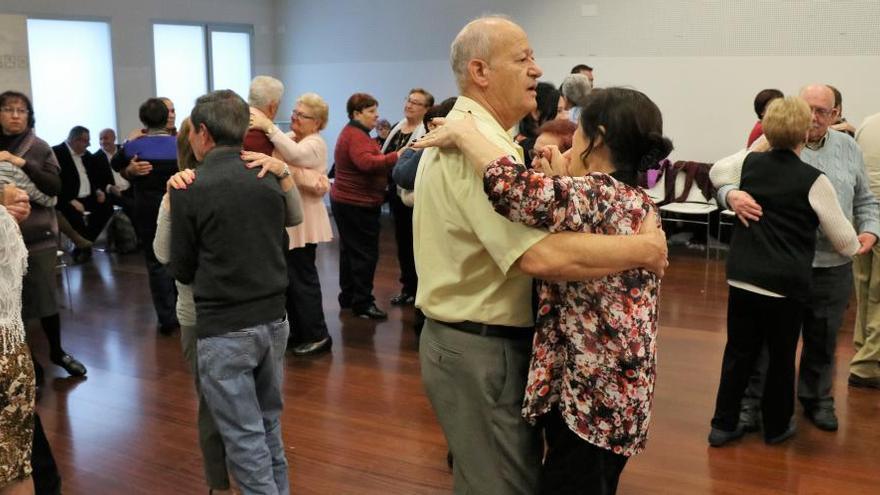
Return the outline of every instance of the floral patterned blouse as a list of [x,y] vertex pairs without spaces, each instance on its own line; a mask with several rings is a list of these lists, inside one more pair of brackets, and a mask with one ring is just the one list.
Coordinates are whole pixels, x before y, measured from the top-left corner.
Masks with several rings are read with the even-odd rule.
[[[655,379],[659,281],[655,274],[643,269],[634,269],[600,278],[577,282],[538,281],[539,307],[532,355],[522,414],[531,423],[557,405],[569,428],[587,442],[625,456],[637,454],[645,448],[651,412]],[[636,234],[648,213],[657,207],[641,189],[626,185],[605,174],[593,173],[583,177],[552,177],[530,170],[504,156],[492,163],[484,174],[484,187],[497,212],[511,220],[555,232],[570,231],[617,235]]]

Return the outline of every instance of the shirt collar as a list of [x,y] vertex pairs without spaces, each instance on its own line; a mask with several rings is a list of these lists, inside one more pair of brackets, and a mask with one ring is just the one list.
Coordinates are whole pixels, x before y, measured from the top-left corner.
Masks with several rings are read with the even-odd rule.
[[65,145],[66,145],[71,155],[71,156],[80,158],[84,156],[85,152],[78,154],[74,151],[67,141],[65,141]]
[[[522,148],[516,143],[514,138],[508,130],[504,129],[498,121],[491,115],[487,109],[474,100],[468,97],[459,95],[457,99],[452,111],[459,111],[472,114],[474,118],[482,122],[487,125],[491,126],[492,130],[500,136],[504,136],[505,140],[511,143],[520,155],[522,155]],[[523,155],[518,158],[523,161]]]
[[828,136],[828,130],[825,134],[817,141],[811,143],[811,142],[806,143],[806,148],[811,150],[816,151],[822,148],[826,143]]

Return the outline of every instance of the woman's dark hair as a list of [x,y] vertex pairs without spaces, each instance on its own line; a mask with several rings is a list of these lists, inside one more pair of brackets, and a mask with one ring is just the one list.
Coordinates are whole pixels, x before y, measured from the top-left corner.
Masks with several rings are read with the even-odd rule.
[[348,99],[346,107],[349,119],[354,119],[354,112],[360,112],[367,108],[378,105],[378,101],[371,95],[364,93],[355,93]]
[[615,168],[615,172],[611,174],[616,179],[633,186],[637,185],[637,174],[647,170],[669,155],[673,148],[672,141],[663,135],[662,115],[658,107],[645,94],[632,89],[613,87],[593,90],[582,107],[580,123],[588,143],[586,149],[580,157],[584,160],[592,152],[599,137],[603,139],[604,145],[608,147],[611,161]]
[[784,97],[784,95],[779,89],[763,89],[755,96],[754,103],[754,110],[759,120],[762,119],[767,106],[772,100]]
[[164,102],[161,98],[148,98],[139,108],[139,119],[146,128],[151,129],[164,129],[167,123],[168,115],[168,109]]
[[428,124],[432,119],[446,117],[457,101],[457,97],[451,97],[444,100],[438,105],[432,106],[425,114],[423,120],[423,124],[427,130]]
[[535,139],[539,134],[537,129],[546,122],[554,119],[558,112],[558,107],[560,92],[552,84],[544,82],[539,82],[536,87],[537,119],[530,114],[526,115],[520,122],[519,133],[529,138]]
[[10,100],[19,100],[23,101],[29,113],[28,116],[28,128],[30,129],[34,128],[35,123],[34,108],[32,103],[29,97],[23,93],[15,91],[4,91],[0,96],[0,107],[6,106]]

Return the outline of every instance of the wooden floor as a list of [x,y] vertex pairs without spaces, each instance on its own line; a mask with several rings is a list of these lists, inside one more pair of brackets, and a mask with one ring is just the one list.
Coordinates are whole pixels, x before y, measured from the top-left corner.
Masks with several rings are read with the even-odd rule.
[[[90,368],[87,380],[67,378],[61,368],[46,365],[47,379],[38,407],[63,475],[65,494],[177,494],[206,493],[196,439],[194,393],[191,376],[185,370],[178,338],[158,336],[142,256],[96,253],[92,262],[69,269],[74,308],[61,311],[65,347]],[[723,262],[705,259],[700,252],[673,251],[670,268],[663,282],[656,402],[647,451],[629,461],[621,481],[620,494],[880,494],[880,392],[846,387],[847,365],[852,354],[851,311],[838,344],[835,395],[841,427],[836,434],[817,430],[798,413],[799,431],[793,440],[781,446],[767,447],[756,434],[722,450],[709,448],[706,441],[724,342],[726,291]],[[399,288],[390,226],[384,218],[382,256],[376,278],[376,299],[389,313],[388,321],[376,324],[340,311],[335,298],[338,286],[336,244],[322,245],[318,251],[326,317],[334,343],[332,354],[313,358],[287,358],[283,426],[293,494],[415,494],[450,493],[452,477],[445,463],[446,445],[422,389],[414,337],[411,331],[412,308],[397,309],[386,302]],[[39,360],[48,363],[43,334],[31,327],[31,337]]]

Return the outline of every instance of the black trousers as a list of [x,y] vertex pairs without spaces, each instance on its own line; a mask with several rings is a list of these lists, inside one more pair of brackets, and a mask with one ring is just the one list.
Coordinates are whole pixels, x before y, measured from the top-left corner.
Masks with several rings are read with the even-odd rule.
[[[842,324],[853,286],[852,271],[852,263],[847,263],[836,267],[820,268],[812,268],[811,289],[810,299],[803,310],[802,321],[803,346],[798,375],[797,396],[806,409],[811,409],[816,407],[833,405],[832,386],[834,360],[838,330]],[[749,385],[745,395],[744,402],[755,404],[759,403],[763,394],[767,370],[767,352],[763,351],[757,362],[749,381]]]
[[131,187],[122,192],[120,196],[117,196],[111,193],[107,195],[113,205],[120,206],[125,214],[132,220],[134,217],[134,193]]
[[31,459],[33,471],[32,476],[36,494],[43,495],[56,495],[61,493],[61,477],[43,428],[39,415],[35,412],[34,417],[34,424],[33,445]]
[[794,410],[794,385],[796,348],[804,307],[803,303],[787,298],[777,298],[765,296],[730,286],[728,302],[728,338],[723,357],[721,376],[712,426],[725,431],[734,431],[737,427],[741,402],[756,360],[765,344],[768,352],[768,364],[761,406],[765,438],[770,438],[780,435],[787,429]]
[[180,326],[176,314],[177,290],[173,279],[164,266],[158,261],[153,250],[153,242],[155,235],[155,225],[151,228],[142,225],[136,230],[143,246],[146,267],[148,272],[149,284],[153,303],[160,326],[168,329]]
[[322,297],[319,277],[316,265],[316,244],[307,244],[303,247],[287,251],[287,270],[289,282],[286,295],[286,306],[288,317],[290,321],[290,334],[289,341],[295,343],[310,343],[319,341],[329,336],[323,312]]
[[81,235],[89,240],[94,241],[100,234],[113,214],[113,209],[111,201],[107,199],[102,203],[98,203],[94,197],[79,198],[78,200],[89,214],[88,221],[86,221],[85,216],[74,208],[70,203],[57,203],[56,208],[68,221],[74,229]]
[[616,493],[620,476],[628,460],[627,457],[589,443],[574,433],[564,421],[558,409],[554,407],[551,412],[542,417],[541,424],[544,429],[548,449],[542,469],[539,494],[546,495],[579,494],[602,495],[612,495]]
[[340,287],[339,302],[342,307],[350,306],[354,311],[361,311],[373,304],[374,300],[372,293],[374,277],[379,253],[380,207],[364,207],[331,201],[331,209],[339,231]]
[[394,219],[398,263],[401,271],[400,280],[402,287],[401,292],[412,295],[416,294],[418,283],[418,278],[415,266],[413,246],[413,208],[407,207],[396,193],[390,195],[389,203],[391,212]]

